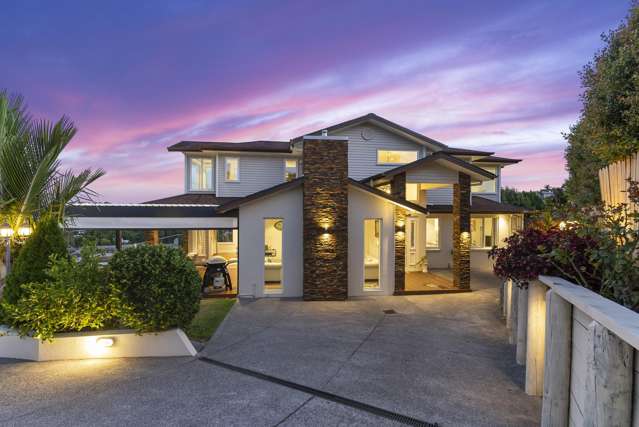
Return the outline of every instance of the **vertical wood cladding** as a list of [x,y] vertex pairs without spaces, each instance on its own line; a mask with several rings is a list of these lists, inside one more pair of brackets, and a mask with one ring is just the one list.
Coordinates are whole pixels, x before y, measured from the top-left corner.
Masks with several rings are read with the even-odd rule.
[[348,148],[347,140],[327,138],[323,139],[305,139],[303,144],[303,173],[304,177],[303,196],[304,251],[303,296],[305,300],[345,300],[348,295]]
[[458,183],[453,185],[453,281],[455,286],[461,289],[470,289],[470,197],[471,193],[470,176],[460,172],[459,174]]

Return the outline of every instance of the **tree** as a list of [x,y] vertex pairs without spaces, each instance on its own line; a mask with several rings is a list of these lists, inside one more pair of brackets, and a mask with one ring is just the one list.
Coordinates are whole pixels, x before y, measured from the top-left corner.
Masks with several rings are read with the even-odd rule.
[[65,115],[55,123],[44,120],[34,120],[27,112],[22,96],[9,96],[6,91],[0,91],[0,209],[1,221],[7,220],[15,232],[25,221],[47,215],[51,215],[59,221],[63,221],[65,205],[72,201],[91,197],[92,193],[87,187],[104,174],[102,169],[95,170],[86,169],[77,174],[69,170],[61,170],[59,156],[77,132],[74,124]]
[[595,54],[593,61],[587,64],[580,74],[583,91],[581,98],[583,104],[580,119],[565,136],[569,143],[565,153],[569,175],[566,185],[567,195],[571,201],[580,206],[596,203],[600,198],[597,173],[600,168],[639,150],[639,4],[634,2],[625,22],[616,29],[601,37],[605,46]]
[[520,191],[513,188],[504,187],[501,191],[502,202],[525,208],[529,210],[537,211],[544,209],[544,201],[538,191]]

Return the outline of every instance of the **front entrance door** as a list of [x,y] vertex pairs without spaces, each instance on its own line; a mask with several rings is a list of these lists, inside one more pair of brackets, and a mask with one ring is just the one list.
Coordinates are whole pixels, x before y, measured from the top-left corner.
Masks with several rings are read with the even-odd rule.
[[415,271],[418,269],[416,265],[418,261],[417,240],[418,238],[417,231],[417,218],[413,217],[408,217],[406,226],[406,271]]

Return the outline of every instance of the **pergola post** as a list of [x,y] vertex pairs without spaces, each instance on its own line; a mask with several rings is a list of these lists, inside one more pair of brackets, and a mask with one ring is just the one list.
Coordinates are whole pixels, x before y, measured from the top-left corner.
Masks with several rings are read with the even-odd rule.
[[121,251],[122,250],[123,242],[122,231],[120,230],[116,230],[115,233],[115,247],[117,251]]
[[149,245],[158,245],[159,243],[159,231],[157,230],[145,230],[144,232],[145,242]]
[[469,175],[459,172],[458,177],[458,182],[453,185],[453,280],[454,286],[460,289],[470,289],[470,206],[471,184]]

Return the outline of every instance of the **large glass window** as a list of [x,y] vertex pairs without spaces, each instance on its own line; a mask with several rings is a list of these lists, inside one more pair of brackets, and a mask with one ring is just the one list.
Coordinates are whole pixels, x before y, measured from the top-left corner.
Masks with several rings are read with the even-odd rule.
[[426,218],[426,249],[439,249],[439,218]]
[[365,219],[364,222],[364,282],[363,286],[364,290],[375,290],[381,288],[380,279],[381,242],[381,219]]
[[497,227],[496,222],[496,218],[490,217],[485,217],[481,218],[471,218],[471,248],[490,248],[494,246]]
[[195,191],[213,191],[213,159],[207,158],[189,158],[190,168],[190,190]]
[[266,218],[264,221],[264,293],[269,294],[277,294],[283,292],[283,219],[279,218]]
[[381,165],[384,164],[406,164],[417,160],[418,155],[418,151],[390,150],[377,150],[377,163]]
[[225,181],[230,182],[239,181],[239,158],[233,157],[225,157]]
[[[496,180],[490,180],[488,181],[483,181],[482,183],[471,185],[471,189],[473,193],[496,193]],[[497,167],[491,166],[486,166],[481,168],[495,175],[497,175]]]
[[298,163],[296,159],[286,159],[284,160],[285,174],[285,179],[287,182],[296,179],[298,175]]
[[418,201],[419,199],[419,184],[415,183],[407,183],[406,186],[406,200],[411,201]]

